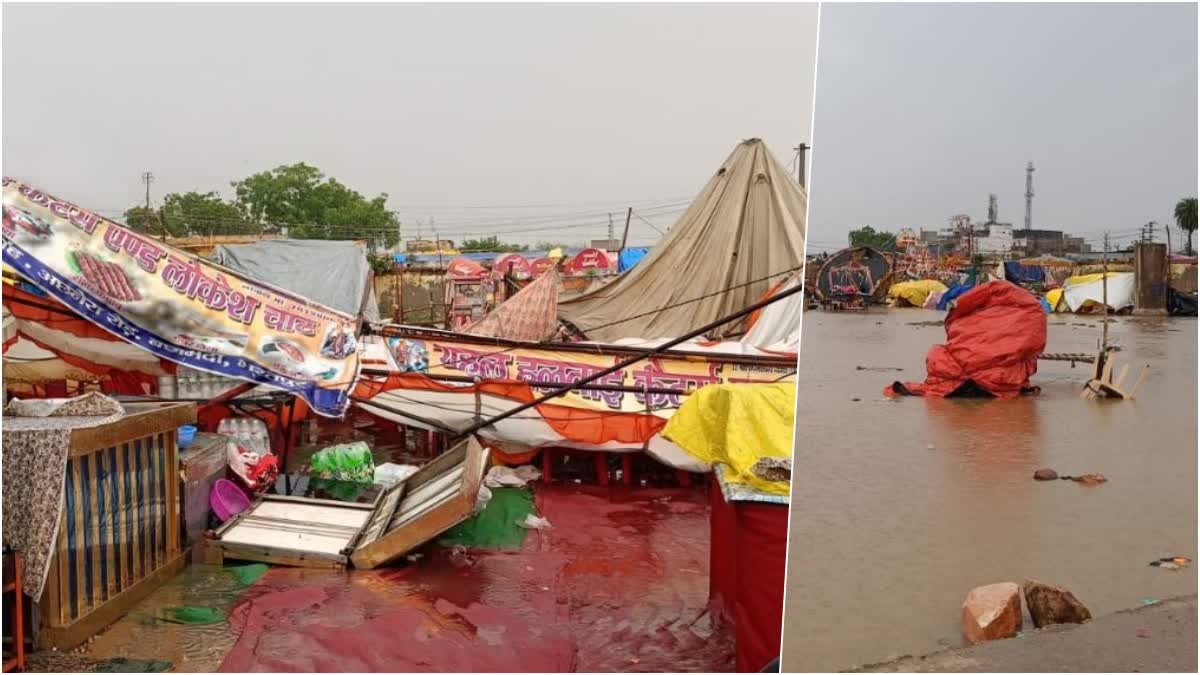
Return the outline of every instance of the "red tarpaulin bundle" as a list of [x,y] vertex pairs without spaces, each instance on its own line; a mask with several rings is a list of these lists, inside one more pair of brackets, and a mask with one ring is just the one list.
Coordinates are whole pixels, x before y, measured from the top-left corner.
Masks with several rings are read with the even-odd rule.
[[1047,336],[1046,315],[1037,298],[1027,291],[1006,281],[993,281],[976,287],[958,298],[956,307],[945,318],[946,344],[932,346],[926,357],[927,377],[924,383],[896,383],[884,390],[886,395],[904,393],[942,397],[982,391],[1000,398],[1015,397],[1029,387],[1029,377],[1037,372],[1037,360],[1045,347]]

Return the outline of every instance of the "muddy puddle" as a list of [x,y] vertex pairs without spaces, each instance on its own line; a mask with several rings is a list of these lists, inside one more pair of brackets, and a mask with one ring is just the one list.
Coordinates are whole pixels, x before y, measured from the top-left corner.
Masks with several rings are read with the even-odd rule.
[[[1147,565],[1156,558],[1178,554],[1196,558],[1196,320],[1118,316],[1109,324],[1110,340],[1121,346],[1115,365],[1131,364],[1129,382],[1143,363],[1153,367],[1135,402],[1080,400],[1088,366],[1042,361],[1032,383],[1042,386],[1040,395],[1008,401],[908,399],[885,402],[881,390],[893,380],[923,380],[925,351],[945,339],[939,311],[879,309],[864,313],[811,312],[805,317],[798,393],[796,470],[793,488],[784,660],[786,670],[838,670],[961,644],[958,610],[967,591],[978,584],[1032,578],[1069,587],[1097,616],[1197,590],[1196,567],[1172,572]],[[1102,329],[1099,317],[1051,316],[1047,352],[1094,352]],[[1041,466],[1065,474],[1102,473],[1110,482],[1091,488],[1067,481],[1037,482],[1030,477]]]

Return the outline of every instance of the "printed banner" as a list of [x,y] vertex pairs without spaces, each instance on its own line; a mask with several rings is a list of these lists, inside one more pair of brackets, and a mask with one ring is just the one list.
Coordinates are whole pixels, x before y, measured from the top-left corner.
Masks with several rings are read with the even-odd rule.
[[[508,349],[486,344],[388,337],[386,343],[392,369],[400,373],[415,372],[435,377],[440,375],[476,377],[482,380],[520,381],[531,385],[539,395],[576,382],[630,358],[624,354],[609,355],[535,349]],[[574,390],[550,402],[555,404],[601,411],[643,413],[649,411],[667,418],[689,393],[708,384],[759,383],[793,381],[795,368],[708,361],[699,356],[694,359],[664,357],[641,360],[598,380],[595,384],[654,389],[672,389],[687,393],[677,393]]]
[[191,254],[182,252],[6,176],[3,180],[3,261],[56,299],[108,331],[167,360],[201,370],[277,387],[304,397],[319,414],[340,417],[359,374],[360,361],[355,319],[262,283],[255,282]]

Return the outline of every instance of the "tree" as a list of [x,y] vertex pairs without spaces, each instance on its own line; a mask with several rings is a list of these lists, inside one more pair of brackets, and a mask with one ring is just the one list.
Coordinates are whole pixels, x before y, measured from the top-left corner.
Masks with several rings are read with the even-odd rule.
[[298,238],[340,240],[365,239],[370,250],[394,246],[399,238],[399,222],[395,215],[386,209],[387,193],[368,199],[332,178],[328,178],[318,169],[302,162],[259,173],[233,183],[237,198],[237,205],[250,221],[265,227],[286,226],[290,236]]
[[849,244],[853,247],[865,246],[879,250],[890,250],[894,247],[895,235],[889,232],[883,231],[876,231],[872,226],[864,226],[860,228],[849,232]]
[[169,233],[174,236],[187,236],[249,234],[261,232],[261,227],[247,219],[235,203],[225,201],[215,192],[202,193],[194,192],[166,194],[161,212]]
[[1174,210],[1175,221],[1179,228],[1187,233],[1187,255],[1192,255],[1192,236],[1197,228],[1197,197],[1179,199]]
[[132,230],[155,237],[161,236],[163,232],[161,215],[158,211],[141,206],[132,206],[124,212],[124,222]]
[[466,239],[459,245],[459,250],[464,251],[512,252],[519,252],[528,250],[528,246],[513,244],[507,244],[500,241],[497,236],[493,235],[488,237],[477,239]]

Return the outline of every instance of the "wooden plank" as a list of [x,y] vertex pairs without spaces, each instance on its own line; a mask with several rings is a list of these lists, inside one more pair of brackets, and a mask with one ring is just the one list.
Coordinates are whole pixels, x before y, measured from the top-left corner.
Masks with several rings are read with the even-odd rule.
[[1127,397],[1129,400],[1133,400],[1140,389],[1150,369],[1150,365],[1148,364],[1144,366],[1135,382],[1128,393]]
[[131,585],[130,567],[128,557],[128,551],[132,540],[127,538],[129,518],[128,511],[128,505],[129,501],[126,496],[126,488],[130,482],[127,468],[126,455],[128,448],[128,443],[124,443],[116,447],[116,479],[118,499],[119,531],[118,541],[120,542],[119,555],[120,581],[120,587],[122,591]]
[[142,565],[143,558],[141,536],[141,524],[138,516],[139,512],[138,487],[140,476],[138,468],[139,448],[139,442],[134,441],[126,444],[128,455],[127,479],[129,483],[129,493],[128,516],[131,522],[131,558],[130,581],[134,582],[143,576],[144,572]]
[[166,492],[167,534],[165,550],[167,558],[172,558],[181,549],[181,534],[180,481],[178,461],[177,432],[173,431],[164,434],[164,474]]
[[93,452],[88,457],[88,474],[87,479],[91,498],[89,503],[90,513],[84,515],[88,519],[91,536],[91,544],[90,557],[92,562],[91,585],[92,583],[91,604],[92,609],[99,606],[104,602],[101,591],[103,583],[101,572],[101,548],[100,543],[98,473],[97,453]]
[[82,508],[82,481],[79,458],[72,458],[70,461],[73,480],[74,494],[73,520],[75,527],[75,540],[71,546],[75,554],[75,568],[73,572],[76,579],[76,592],[72,600],[74,604],[76,617],[82,617],[85,613],[84,599],[86,592],[85,566],[84,557],[87,553],[84,549],[84,541],[82,524],[84,516]]
[[53,594],[50,608],[52,612],[46,615],[52,622],[56,616],[59,623],[64,625],[70,621],[70,613],[69,582],[70,578],[69,557],[66,527],[66,513],[65,508],[60,516],[57,543],[57,550],[54,555],[53,568],[55,575],[48,578],[57,580],[56,588]]
[[1113,388],[1120,390],[1122,384],[1129,371],[1129,363],[1127,363],[1122,366],[1112,384]]
[[161,535],[158,531],[158,512],[156,456],[157,452],[152,438],[142,438],[141,444],[144,455],[144,491],[146,506],[145,537],[146,567],[147,573],[154,570],[157,566],[157,559],[158,539]]
[[72,430],[70,441],[70,457],[89,453],[100,447],[111,447],[131,439],[174,430],[181,426],[194,423],[196,419],[196,407],[193,403],[138,404],[123,404],[128,414],[119,420],[103,425]]
[[106,598],[113,598],[118,593],[117,575],[115,564],[115,548],[116,544],[115,529],[117,520],[113,505],[113,493],[116,477],[108,455],[108,447],[98,451],[95,455],[101,459],[97,464],[97,471],[103,472],[105,488],[103,507],[106,514],[104,532],[105,554],[104,558],[107,571],[105,577]]
[[152,561],[155,569],[164,562],[166,527],[165,481],[170,478],[164,474],[165,465],[163,438],[163,434],[156,434],[148,438],[153,477],[152,503],[154,507],[154,517],[152,521],[155,545],[152,549]]
[[311,498],[283,495],[268,494],[263,496],[260,501],[265,502],[288,502],[300,504],[324,506],[342,508],[364,510],[372,510],[375,508],[373,504],[367,504],[324,499]]
[[246,560],[271,564],[298,567],[340,569],[346,566],[346,557],[342,555],[331,555],[309,552],[297,551],[290,549],[221,542],[213,542],[213,547],[221,549],[222,559]]

